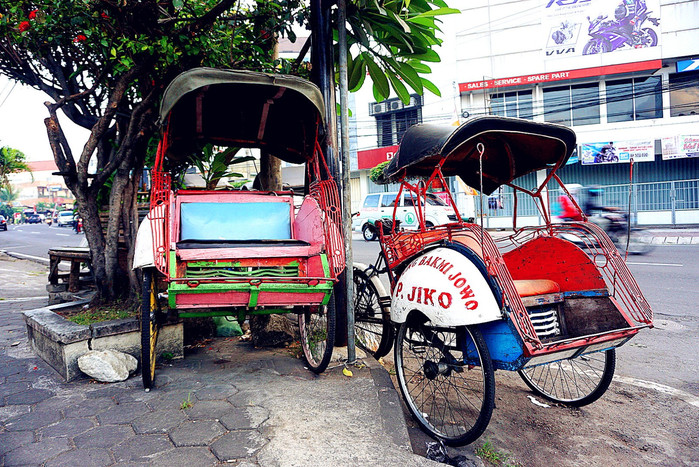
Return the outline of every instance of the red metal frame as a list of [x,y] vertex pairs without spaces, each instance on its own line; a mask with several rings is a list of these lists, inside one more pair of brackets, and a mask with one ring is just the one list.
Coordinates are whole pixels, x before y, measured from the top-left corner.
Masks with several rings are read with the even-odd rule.
[[[470,248],[483,259],[490,276],[502,291],[505,310],[523,342],[525,356],[531,357],[615,341],[633,336],[642,328],[652,326],[652,312],[639,287],[618,251],[604,231],[594,224],[587,222],[567,224],[552,224],[543,196],[544,189],[552,178],[557,181],[579,209],[578,205],[557,176],[554,168],[536,190],[527,190],[509,183],[516,191],[521,191],[535,198],[545,220],[544,226],[515,229],[514,235],[496,241],[478,225],[459,222],[427,229],[421,214],[422,203],[414,203],[420,224],[418,232],[395,232],[396,207],[393,213],[393,234],[386,235],[378,228],[381,247],[386,260],[392,289],[396,281],[394,271],[430,246],[443,241],[458,242]],[[533,279],[516,267],[512,272],[508,267],[506,254],[504,258],[501,251],[524,245],[539,238],[552,240],[553,250],[528,257],[534,262],[526,265],[535,270],[553,270],[555,275],[556,264],[554,258],[557,253],[571,255],[568,259],[580,262],[580,273],[572,277],[555,277],[563,285],[562,290],[592,290],[608,288],[613,303],[627,322],[629,327],[542,344],[535,331],[526,309],[514,285],[513,277]],[[428,189],[435,180],[444,181],[441,171],[442,162],[437,165],[428,181],[412,184],[402,178],[397,200],[405,189],[418,198],[426,196]],[[559,238],[564,233],[575,234],[586,246],[588,254],[573,244]],[[511,264],[516,264],[518,253],[508,253]],[[449,193],[450,203],[456,211],[456,204]],[[567,286],[566,281],[576,281],[575,286]]]

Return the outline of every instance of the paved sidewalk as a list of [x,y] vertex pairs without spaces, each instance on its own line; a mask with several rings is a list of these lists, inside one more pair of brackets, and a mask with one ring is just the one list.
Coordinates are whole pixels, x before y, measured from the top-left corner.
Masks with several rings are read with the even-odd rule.
[[368,366],[362,369],[352,368],[354,377],[345,377],[339,367],[317,376],[310,372],[287,350],[259,350],[234,338],[213,340],[187,353],[186,358],[157,369],[155,389],[144,393],[138,374],[123,383],[104,384],[85,379],[65,384],[54,371],[32,353],[28,345],[21,311],[44,306],[47,300],[39,297],[45,281],[45,268],[37,264],[0,255],[0,389],[0,466],[33,465],[54,466],[161,465],[166,466],[181,465],[200,466],[227,463],[250,466],[341,465],[413,466],[438,465],[412,452],[400,401],[387,372],[375,362],[367,360]]

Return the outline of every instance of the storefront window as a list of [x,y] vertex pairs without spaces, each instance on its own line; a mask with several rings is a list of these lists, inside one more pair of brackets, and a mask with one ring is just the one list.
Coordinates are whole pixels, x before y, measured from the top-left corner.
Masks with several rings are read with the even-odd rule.
[[670,108],[671,117],[694,115],[699,115],[699,71],[693,71],[674,74],[669,74]]
[[563,86],[544,89],[544,117],[546,122],[557,123],[569,126],[571,125],[570,108],[571,108],[570,93],[570,86]]
[[533,120],[532,103],[532,91],[519,91],[521,92],[497,93],[490,95],[491,113],[495,115]]
[[607,122],[618,122],[658,118],[662,118],[662,92],[661,79],[658,75],[653,77],[618,80],[607,82]]
[[572,86],[563,86],[544,89],[544,113],[545,121],[550,122],[563,124],[569,126],[579,126],[593,124],[598,124],[600,121],[600,110],[599,87],[597,83],[592,83]]

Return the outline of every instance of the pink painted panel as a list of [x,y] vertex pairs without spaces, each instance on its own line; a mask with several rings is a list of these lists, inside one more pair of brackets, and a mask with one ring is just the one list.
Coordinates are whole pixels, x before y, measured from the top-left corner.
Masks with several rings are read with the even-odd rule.
[[324,244],[324,232],[322,220],[322,212],[318,203],[313,197],[306,196],[295,218],[294,223],[295,238],[313,244]]
[[321,303],[325,297],[325,293],[290,293],[268,292],[260,292],[258,299],[258,306],[291,305],[317,305]]
[[249,302],[249,293],[237,291],[230,291],[226,292],[221,292],[201,294],[191,293],[193,294],[176,294],[176,303],[178,307],[198,308],[224,306],[247,306]]

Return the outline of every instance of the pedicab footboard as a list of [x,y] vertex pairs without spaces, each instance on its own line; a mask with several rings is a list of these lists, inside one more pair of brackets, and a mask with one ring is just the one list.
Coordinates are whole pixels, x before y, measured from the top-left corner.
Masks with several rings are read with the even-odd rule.
[[201,250],[191,249],[178,250],[169,264],[174,265],[168,287],[168,305],[173,309],[229,308],[234,307],[262,312],[266,308],[286,308],[290,311],[296,306],[312,306],[327,305],[335,282],[331,275],[326,254],[313,251],[307,247],[288,247],[274,248],[277,257],[269,258],[270,247],[250,247]]

